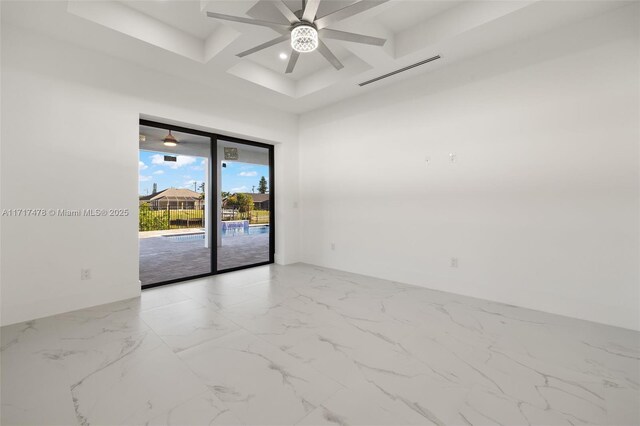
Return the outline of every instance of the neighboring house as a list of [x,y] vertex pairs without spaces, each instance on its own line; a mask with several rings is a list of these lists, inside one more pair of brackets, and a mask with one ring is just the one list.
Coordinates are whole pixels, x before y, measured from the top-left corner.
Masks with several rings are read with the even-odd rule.
[[[236,193],[231,195],[240,194],[246,195],[252,197],[254,204],[254,210],[270,210],[270,194],[250,193]],[[228,208],[226,206],[227,197],[222,199],[222,209]]]
[[269,194],[252,193],[243,193],[244,195],[251,196],[254,202],[254,209],[259,210],[270,210],[270,203]]
[[154,194],[139,197],[140,204],[144,203],[148,203],[152,210],[164,210],[169,209],[173,210],[178,209],[202,209],[204,206],[204,200],[201,198],[202,194],[188,189],[169,188]]
[[149,203],[151,198],[157,194],[148,194],[150,195],[139,196],[139,204],[141,205],[145,203]]

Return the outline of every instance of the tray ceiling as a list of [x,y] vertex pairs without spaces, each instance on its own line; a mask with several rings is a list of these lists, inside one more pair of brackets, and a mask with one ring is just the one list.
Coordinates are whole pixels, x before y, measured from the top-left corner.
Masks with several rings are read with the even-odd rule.
[[[73,1],[2,1],[2,23],[30,28],[87,47],[216,88],[238,91],[239,95],[286,111],[303,112],[418,74],[431,71],[564,24],[604,12],[628,3],[615,1],[556,2],[540,1],[454,1],[392,0],[340,22],[332,28],[384,38],[388,40],[384,47],[362,45],[336,40],[324,40],[346,67],[337,71],[317,52],[302,54],[293,73],[285,74],[287,59],[280,56],[292,52],[287,41],[245,58],[235,57],[237,53],[279,36],[273,29],[207,18],[207,11],[274,21],[284,19],[270,0],[161,0]],[[357,84],[436,55],[442,55],[441,59],[363,88]],[[322,0],[317,15],[322,17],[355,1]],[[301,9],[301,0],[284,0],[291,10]]]

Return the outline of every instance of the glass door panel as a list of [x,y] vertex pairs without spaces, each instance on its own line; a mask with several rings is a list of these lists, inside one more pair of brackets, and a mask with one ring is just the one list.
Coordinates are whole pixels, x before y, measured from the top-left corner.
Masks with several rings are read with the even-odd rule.
[[273,148],[229,140],[219,137],[217,143],[217,220],[217,270],[222,271],[273,262],[273,205],[272,176]]
[[140,125],[139,156],[139,275],[143,287],[212,273],[212,219],[210,209],[209,183],[211,179],[211,138],[184,132],[172,131],[162,128]]

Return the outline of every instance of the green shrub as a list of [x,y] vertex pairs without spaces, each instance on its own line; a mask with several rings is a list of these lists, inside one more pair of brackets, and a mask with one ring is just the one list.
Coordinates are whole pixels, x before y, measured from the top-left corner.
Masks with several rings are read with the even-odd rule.
[[159,210],[155,211],[151,209],[148,203],[142,203],[139,208],[139,231],[149,231],[169,229],[169,222],[167,212],[164,210]]

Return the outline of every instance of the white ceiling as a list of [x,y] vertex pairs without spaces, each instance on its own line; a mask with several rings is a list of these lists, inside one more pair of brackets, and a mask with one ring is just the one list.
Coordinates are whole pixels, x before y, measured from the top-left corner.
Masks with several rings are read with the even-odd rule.
[[[2,5],[2,25],[16,25],[174,75],[219,90],[230,91],[241,97],[286,111],[305,112],[423,73],[447,66],[453,63],[581,19],[631,3],[619,1],[547,1],[525,0],[498,1],[420,0],[392,0],[339,23],[331,28],[386,38],[385,47],[368,46],[328,39],[327,44],[346,67],[338,72],[317,52],[301,55],[294,73],[285,75],[286,61],[279,58],[280,53],[290,53],[291,47],[285,42],[244,58],[237,58],[235,54],[279,36],[277,32],[268,28],[207,18],[206,11],[271,20],[284,20],[270,0],[214,0],[10,1],[3,0]],[[358,83],[436,55],[441,55],[442,59],[363,88]],[[322,0],[317,16],[323,16],[354,2],[346,0]],[[294,11],[302,0],[284,0]]]
[[135,0],[120,0],[119,2],[128,7],[136,10],[167,24],[175,27],[196,37],[203,39],[209,37],[216,28],[220,26],[220,22],[209,18],[200,11],[200,1],[187,1]]
[[405,0],[405,7],[393,7],[378,16],[377,20],[394,33],[398,33],[404,30],[428,21],[443,12],[456,6],[462,5],[463,1],[453,0],[430,1],[418,0]]

